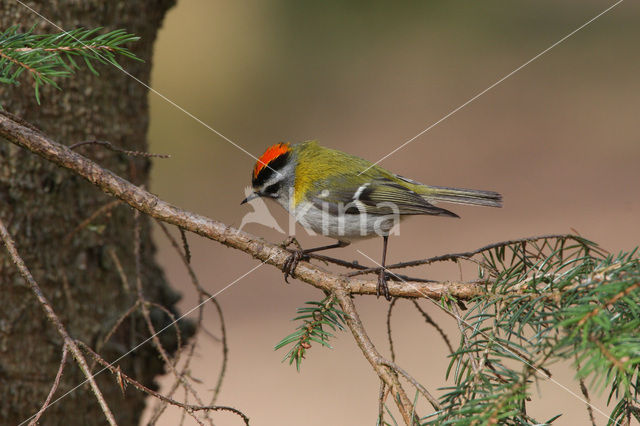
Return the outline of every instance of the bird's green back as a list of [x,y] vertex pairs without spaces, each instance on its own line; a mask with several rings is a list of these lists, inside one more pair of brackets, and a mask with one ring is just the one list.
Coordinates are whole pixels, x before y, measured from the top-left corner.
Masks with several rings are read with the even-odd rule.
[[400,214],[429,214],[457,216],[449,211],[435,207],[431,203],[439,201],[462,204],[469,204],[496,207],[502,207],[502,198],[500,194],[492,191],[430,186],[402,177],[359,157],[321,146],[315,141],[306,141],[294,146],[296,162],[294,189],[294,206],[303,200],[310,201],[324,192],[321,201],[337,204],[347,204],[357,199],[365,204],[369,213],[382,213],[374,207],[380,203],[393,203],[400,210]]

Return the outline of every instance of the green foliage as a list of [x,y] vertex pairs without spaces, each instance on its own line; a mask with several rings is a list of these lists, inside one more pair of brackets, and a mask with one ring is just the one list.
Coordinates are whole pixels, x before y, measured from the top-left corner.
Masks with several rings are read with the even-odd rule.
[[[573,235],[541,237],[495,244],[476,251],[453,256],[458,261],[470,261],[477,265],[480,281],[486,284],[486,293],[466,302],[468,308],[460,314],[458,301],[450,297],[443,298],[439,306],[458,318],[460,333],[459,347],[452,353],[446,376],[453,383],[443,389],[438,401],[442,409],[421,419],[423,425],[533,425],[554,423],[563,413],[550,413],[542,422],[526,413],[537,380],[554,380],[549,369],[552,364],[560,362],[571,365],[587,402],[589,390],[608,395],[609,413],[603,413],[600,407],[592,407],[594,417],[608,417],[609,425],[626,424],[631,417],[640,421],[640,263],[637,250],[615,256],[608,254],[591,241]],[[312,341],[330,347],[327,341],[332,335],[323,328],[342,329],[344,314],[335,307],[337,301],[328,295],[322,302],[310,302],[298,311],[302,324],[275,347],[292,346],[285,357],[298,368]],[[379,424],[390,424],[380,417]],[[395,425],[392,413],[387,415]]]
[[[547,366],[562,359],[573,363],[577,378],[586,380],[595,391],[609,390],[609,401],[616,400],[616,405],[610,416],[609,424],[614,424],[629,416],[638,417],[640,350],[640,264],[636,251],[609,257],[593,243],[578,237],[569,236],[559,238],[546,238],[496,247],[480,253],[481,275],[488,275],[493,283],[489,296],[480,297],[471,303],[462,318],[466,335],[461,337],[459,348],[453,353],[447,374],[454,382],[441,397],[442,411],[428,418],[425,424],[541,424],[527,415],[526,409],[530,388],[536,379],[550,375]],[[543,423],[548,424],[560,416],[555,416]]]
[[0,83],[9,84],[19,84],[18,78],[25,70],[34,78],[35,98],[39,101],[39,89],[42,84],[47,84],[59,88],[54,79],[61,77],[67,77],[80,67],[77,60],[81,60],[92,73],[98,74],[93,65],[93,61],[104,64],[109,63],[121,69],[116,60],[116,56],[120,55],[133,59],[139,59],[123,45],[126,43],[136,41],[140,38],[121,30],[117,30],[98,35],[101,28],[91,29],[77,29],[57,34],[34,34],[32,29],[25,33],[19,33],[17,27],[12,27],[0,34]]
[[295,361],[298,371],[306,351],[310,349],[312,342],[316,342],[323,346],[332,348],[328,341],[334,335],[326,330],[325,326],[334,330],[342,330],[344,325],[345,315],[342,311],[336,308],[337,301],[334,296],[330,295],[319,302],[311,301],[306,303],[307,306],[297,309],[298,316],[292,321],[303,321],[293,333],[286,337],[279,343],[275,347],[276,350],[288,345],[293,344],[282,361],[288,360],[290,365]]

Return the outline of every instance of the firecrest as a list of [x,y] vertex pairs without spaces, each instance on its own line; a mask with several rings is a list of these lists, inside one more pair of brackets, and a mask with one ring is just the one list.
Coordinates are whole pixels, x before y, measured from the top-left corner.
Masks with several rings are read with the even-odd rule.
[[435,202],[444,202],[495,207],[502,207],[502,196],[497,192],[424,185],[418,182],[390,172],[381,167],[361,158],[339,151],[321,146],[315,141],[307,141],[296,144],[278,143],[268,148],[255,164],[252,174],[252,186],[254,193],[243,200],[242,204],[257,197],[271,198],[280,204],[305,228],[319,234],[338,240],[336,244],[296,251],[288,259],[284,269],[285,277],[292,275],[299,260],[306,254],[328,249],[347,246],[351,241],[378,236],[383,237],[383,251],[377,292],[390,300],[384,268],[389,234],[394,225],[402,218],[409,215],[431,215],[459,218],[456,214],[448,210],[435,206]]

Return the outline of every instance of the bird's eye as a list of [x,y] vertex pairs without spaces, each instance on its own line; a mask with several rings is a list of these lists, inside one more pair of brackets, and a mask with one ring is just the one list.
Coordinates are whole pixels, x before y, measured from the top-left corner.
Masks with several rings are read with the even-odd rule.
[[278,192],[279,188],[279,184],[276,183],[269,186],[264,189],[264,193],[270,195],[274,195]]

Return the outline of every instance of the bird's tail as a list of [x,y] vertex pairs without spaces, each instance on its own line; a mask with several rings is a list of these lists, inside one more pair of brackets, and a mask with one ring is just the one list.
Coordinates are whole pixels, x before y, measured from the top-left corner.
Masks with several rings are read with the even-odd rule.
[[502,207],[502,195],[496,192],[479,190],[455,188],[434,186],[425,186],[420,195],[427,201],[437,201],[454,203],[496,207]]

